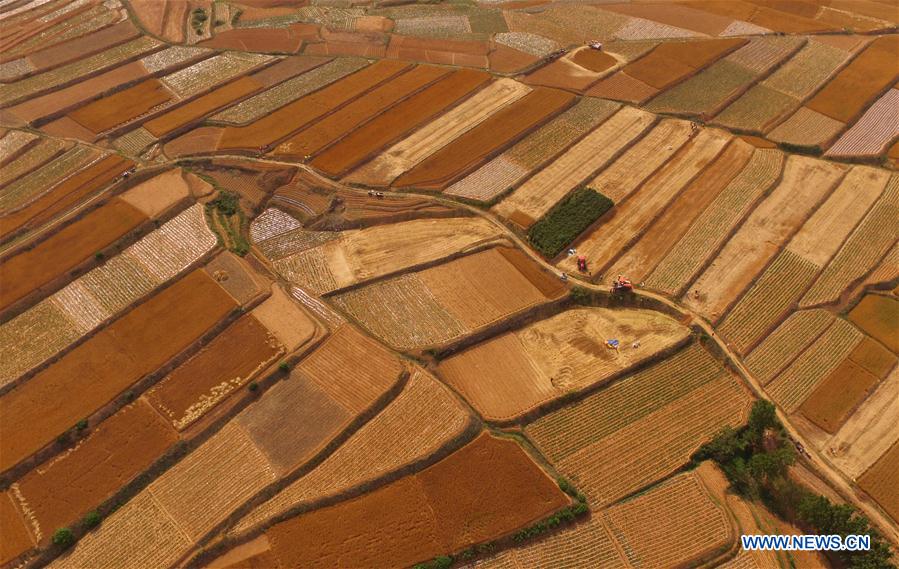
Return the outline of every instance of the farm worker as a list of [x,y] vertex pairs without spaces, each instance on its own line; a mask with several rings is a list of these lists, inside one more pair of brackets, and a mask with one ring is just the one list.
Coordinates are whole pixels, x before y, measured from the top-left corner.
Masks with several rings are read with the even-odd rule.
[[560,279],[563,281],[567,281],[568,279],[567,273],[563,272],[560,275]]
[[640,347],[640,342],[638,341],[634,341],[631,348],[636,349]]

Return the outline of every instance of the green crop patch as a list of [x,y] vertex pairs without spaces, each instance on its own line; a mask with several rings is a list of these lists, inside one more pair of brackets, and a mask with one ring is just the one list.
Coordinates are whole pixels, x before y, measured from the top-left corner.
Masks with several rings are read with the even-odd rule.
[[580,234],[604,214],[613,207],[614,203],[610,198],[590,188],[583,187],[576,190],[556,206],[544,217],[530,228],[528,235],[528,239],[532,245],[546,257],[551,258],[558,254]]

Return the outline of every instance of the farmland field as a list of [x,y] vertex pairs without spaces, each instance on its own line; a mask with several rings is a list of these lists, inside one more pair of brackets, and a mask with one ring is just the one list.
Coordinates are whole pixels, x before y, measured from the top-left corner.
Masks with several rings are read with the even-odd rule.
[[[899,442],[899,122],[899,14],[890,0],[0,0],[0,566],[4,569],[247,569],[412,567],[418,569],[879,567],[880,543],[899,544],[896,464]],[[866,552],[743,551],[737,534],[833,533],[824,510],[845,505],[870,526],[874,549]],[[805,501],[808,491],[834,503]]]
[[[400,480],[358,499],[296,517],[276,525],[266,532],[276,558],[287,566],[329,567],[337,560],[355,566],[380,566],[393,563],[408,565],[496,537],[534,521],[566,505],[567,499],[554,483],[515,442],[483,434],[472,443],[420,473]],[[363,544],[377,542],[378,548],[369,548]]]
[[[506,419],[522,413],[563,394],[592,385],[638,364],[654,353],[669,348],[687,337],[687,330],[669,318],[646,311],[581,308],[567,311],[519,330],[487,341],[441,362],[437,373],[463,395],[488,419]],[[605,339],[620,339],[623,348],[615,350],[604,345]],[[639,349],[631,346],[638,338],[640,343]]]

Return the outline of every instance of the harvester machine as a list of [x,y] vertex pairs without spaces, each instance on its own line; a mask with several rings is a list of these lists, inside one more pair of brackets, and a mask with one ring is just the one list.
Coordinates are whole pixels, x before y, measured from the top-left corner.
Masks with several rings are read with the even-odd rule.
[[626,278],[621,275],[618,275],[617,279],[613,281],[611,290],[609,291],[613,294],[620,293],[625,293],[632,292],[634,289],[633,285],[630,279]]

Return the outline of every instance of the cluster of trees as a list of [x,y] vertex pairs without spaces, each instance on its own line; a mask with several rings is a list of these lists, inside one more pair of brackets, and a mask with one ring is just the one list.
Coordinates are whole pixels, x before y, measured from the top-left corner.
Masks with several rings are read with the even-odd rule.
[[871,547],[869,551],[846,552],[825,552],[837,565],[859,569],[879,569],[896,568],[891,559],[891,551],[887,543],[866,517],[850,504],[835,504],[825,497],[816,494],[791,479],[788,475],[788,469],[796,460],[796,454],[776,414],[774,405],[768,401],[758,400],[752,410],[747,425],[739,429],[725,428],[710,442],[702,447],[693,457],[695,462],[710,459],[718,463],[728,478],[734,491],[749,500],[760,500],[780,517],[793,523],[809,533],[821,535],[871,535]]
[[611,199],[590,188],[583,187],[576,190],[556,206],[544,217],[532,226],[528,234],[528,239],[535,248],[548,258],[554,257],[567,247],[577,236],[615,205]]

